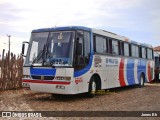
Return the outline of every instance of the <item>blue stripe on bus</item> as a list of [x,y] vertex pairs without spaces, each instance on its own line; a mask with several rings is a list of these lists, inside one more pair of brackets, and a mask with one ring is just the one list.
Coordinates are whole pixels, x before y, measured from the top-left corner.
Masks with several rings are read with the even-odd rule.
[[52,69],[38,68],[30,68],[30,71],[31,75],[38,75],[51,76],[55,76],[56,72],[56,69],[52,68]]
[[134,60],[132,59],[128,59],[127,64],[127,69],[126,67],[127,71],[126,70],[127,74],[127,80],[129,85],[134,85],[135,84],[134,73]]
[[93,54],[92,56],[91,54],[89,64],[83,69],[79,71],[75,71],[74,73],[74,77],[78,77],[88,72],[90,69],[92,65],[93,58]]
[[[137,70],[138,74],[138,80],[140,80],[140,76],[142,72],[146,75],[146,67],[147,61],[145,60],[139,60],[138,65],[138,72]],[[145,78],[146,78],[146,77],[145,76]]]

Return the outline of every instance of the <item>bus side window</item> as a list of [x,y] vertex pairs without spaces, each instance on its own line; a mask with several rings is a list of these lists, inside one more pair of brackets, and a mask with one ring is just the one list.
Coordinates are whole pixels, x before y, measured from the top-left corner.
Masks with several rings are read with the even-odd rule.
[[142,58],[146,58],[146,48],[142,47]]
[[124,56],[130,56],[130,55],[129,52],[130,54],[129,50],[130,52],[129,48],[129,44],[127,43],[123,43],[123,49],[122,47],[124,54]]
[[75,70],[80,70],[84,68],[88,65],[90,57],[90,36],[89,32],[81,31],[77,31],[76,47],[76,51],[75,54],[76,52],[75,59]]
[[153,57],[152,53],[153,53],[151,49],[147,48],[147,55],[148,59],[152,59]]
[[136,53],[135,48],[136,46],[135,45],[131,45],[131,47],[132,55],[131,53],[132,57],[136,57]]
[[85,64],[87,65],[89,63],[90,55],[90,47],[91,49],[90,44],[90,36],[89,32],[84,32],[84,50]]
[[76,52],[75,57],[75,69],[78,70],[82,69],[84,66],[84,50],[83,52],[84,48],[84,42],[83,31],[77,31],[76,47],[76,49],[75,54]]
[[118,41],[114,40],[112,40],[112,54],[119,55],[119,51],[118,46],[119,48],[118,44]]
[[139,48],[136,44],[135,51],[136,57],[139,57]]
[[97,39],[95,39],[96,51],[98,53],[106,53],[106,50],[107,46],[106,48],[107,43],[106,45],[106,39],[105,38],[100,36],[96,36],[95,38]]

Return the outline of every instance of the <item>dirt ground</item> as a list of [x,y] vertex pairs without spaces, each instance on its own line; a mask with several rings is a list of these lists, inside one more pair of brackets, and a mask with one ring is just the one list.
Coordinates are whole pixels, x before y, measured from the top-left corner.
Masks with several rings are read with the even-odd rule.
[[[127,87],[112,89],[106,94],[101,95],[97,95],[93,98],[88,98],[83,94],[78,95],[60,96],[52,95],[48,93],[44,93],[32,92],[34,91],[19,89],[21,90],[0,91],[0,111],[160,111],[160,83],[146,83],[144,88],[139,88],[136,86]],[[119,119],[125,120],[140,119],[151,120],[156,119],[158,120],[160,116],[158,117],[148,117],[142,118],[144,117],[136,118],[131,117],[127,118],[127,117],[123,118],[118,117],[118,120]],[[62,118],[48,118],[57,120],[62,119],[92,119],[94,120],[95,118],[89,117],[91,118],[81,118],[77,117],[69,118],[64,118],[60,117]],[[106,118],[100,117],[96,118],[97,119],[111,119],[116,120],[117,118],[117,117],[112,117]],[[45,119],[49,119],[47,118],[42,118]]]

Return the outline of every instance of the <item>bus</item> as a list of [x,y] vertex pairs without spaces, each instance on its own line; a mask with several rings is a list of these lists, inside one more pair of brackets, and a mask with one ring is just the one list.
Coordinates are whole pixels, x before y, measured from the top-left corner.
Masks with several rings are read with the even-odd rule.
[[156,82],[160,82],[160,54],[155,51],[154,53],[155,61],[155,76],[154,81]]
[[143,88],[145,82],[151,82],[154,78],[154,57],[153,50],[152,46],[147,44],[143,44],[133,41],[126,37],[118,35],[114,33],[103,30],[90,28],[81,26],[66,26],[64,27],[59,27],[39,29],[33,30],[31,34],[30,42],[23,42],[22,49],[22,55],[26,58],[23,67],[23,74],[22,83],[23,87],[26,87],[33,91],[44,92],[55,94],[72,94],[87,93],[88,97],[93,97],[96,93],[96,91],[118,87],[133,85],[138,85]]

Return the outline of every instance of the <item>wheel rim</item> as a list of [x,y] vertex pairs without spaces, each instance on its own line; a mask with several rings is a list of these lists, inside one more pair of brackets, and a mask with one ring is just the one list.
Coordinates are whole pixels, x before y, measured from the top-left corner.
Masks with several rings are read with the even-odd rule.
[[96,84],[94,80],[92,83],[92,93],[95,93],[96,89]]
[[141,77],[141,81],[140,82],[142,83],[140,83],[142,87],[144,83],[143,77]]

